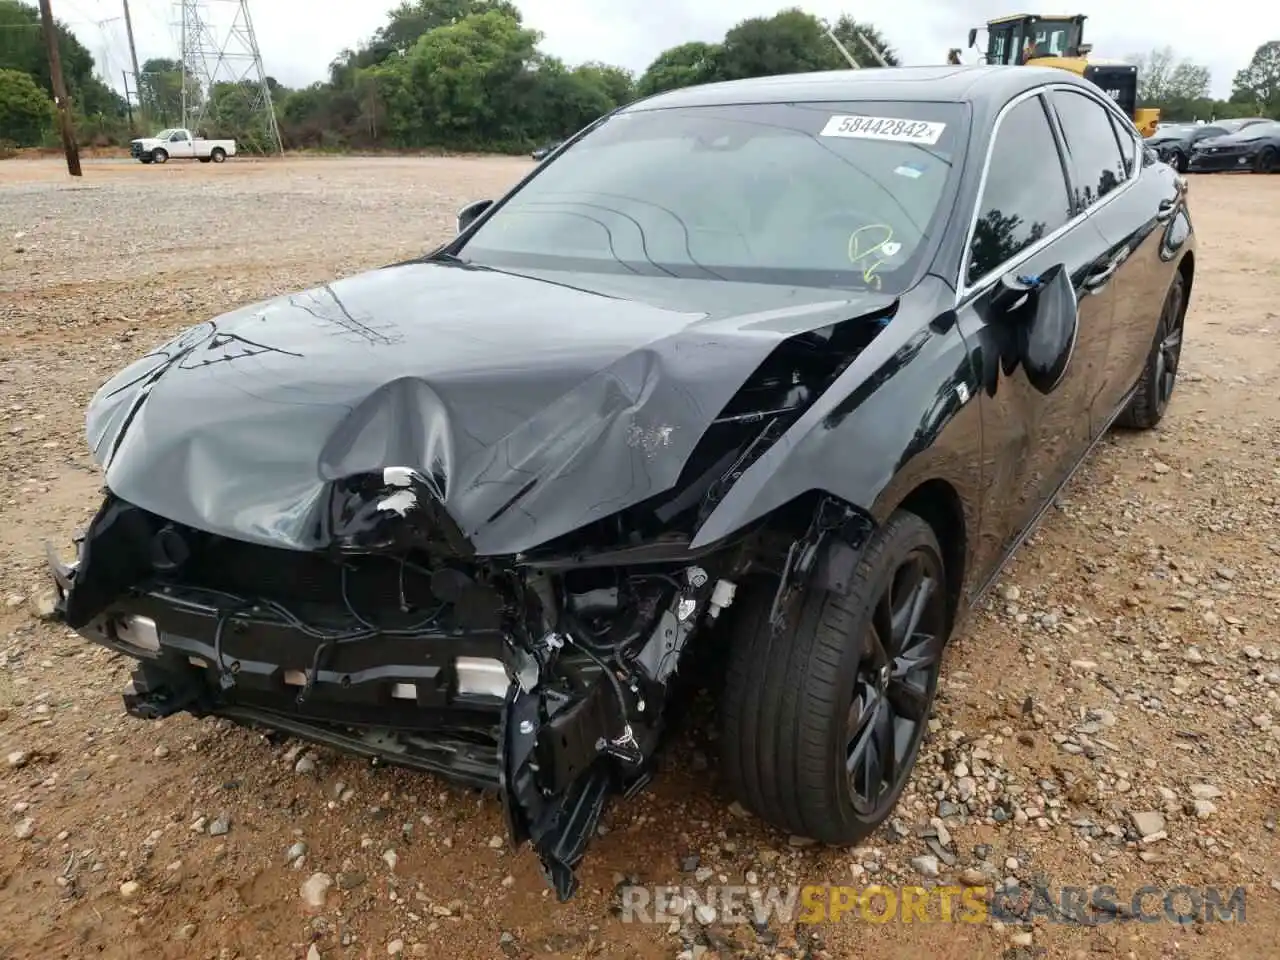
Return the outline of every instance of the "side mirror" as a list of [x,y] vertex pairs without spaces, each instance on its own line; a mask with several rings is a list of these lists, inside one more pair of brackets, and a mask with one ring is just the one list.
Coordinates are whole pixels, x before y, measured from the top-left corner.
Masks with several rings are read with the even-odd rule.
[[460,209],[456,217],[456,231],[460,234],[468,228],[493,205],[494,201],[486,199],[472,202]]
[[997,322],[1010,328],[1013,352],[1032,386],[1041,394],[1049,394],[1063,381],[1071,359],[1078,334],[1078,305],[1075,288],[1065,265],[1058,264],[1038,276],[1005,275],[991,300],[991,309],[1001,315]]
[[971,28],[968,33],[968,48],[972,48],[976,45],[977,32],[977,28]]

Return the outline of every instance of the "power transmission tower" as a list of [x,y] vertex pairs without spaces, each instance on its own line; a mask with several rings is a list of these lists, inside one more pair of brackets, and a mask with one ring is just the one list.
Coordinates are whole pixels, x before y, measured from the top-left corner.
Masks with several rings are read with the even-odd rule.
[[[181,24],[182,106],[183,124],[194,132],[207,122],[227,122],[231,117],[220,116],[220,107],[214,96],[215,85],[233,84],[243,94],[243,102],[236,105],[237,120],[261,121],[265,132],[265,149],[282,152],[283,148],[268,81],[250,14],[248,0],[180,0]],[[225,8],[235,5],[229,27],[221,30],[209,15],[213,2]]]

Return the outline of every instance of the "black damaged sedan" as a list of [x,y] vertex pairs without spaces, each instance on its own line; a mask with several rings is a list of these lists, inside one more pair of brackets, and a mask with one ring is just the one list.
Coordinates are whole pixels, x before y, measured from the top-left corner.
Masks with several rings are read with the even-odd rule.
[[1222,172],[1239,170],[1266,173],[1280,172],[1280,121],[1264,121],[1249,124],[1236,132],[1201,140],[1193,146],[1188,168],[1192,172]]
[[838,845],[859,841],[894,809],[926,732],[946,642],[1083,458],[1114,423],[1151,429],[1164,417],[1178,371],[1184,316],[1195,278],[1195,243],[1181,179],[1144,147],[1131,122],[1095,87],[1051,68],[943,67],[818,73],[691,88],[640,101],[597,121],[502,198],[463,209],[457,237],[426,256],[235,311],[194,327],[131,365],[101,388],[88,410],[88,440],[105,473],[105,499],[68,564],[51,555],[61,617],[83,635],[137,660],[124,703],[133,716],[215,715],[497,790],[515,843],[530,841],[562,899],[609,796],[642,789],[682,705],[701,684],[721,691],[719,765],[736,799],[779,829]]

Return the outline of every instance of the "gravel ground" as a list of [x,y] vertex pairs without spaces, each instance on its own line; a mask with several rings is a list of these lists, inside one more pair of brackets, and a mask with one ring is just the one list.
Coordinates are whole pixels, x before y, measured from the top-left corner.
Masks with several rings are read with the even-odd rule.
[[[649,792],[613,806],[582,870],[583,890],[569,905],[554,904],[528,851],[507,851],[497,802],[428,777],[380,767],[183,716],[148,725],[125,717],[118,696],[129,665],[43,619],[42,539],[64,543],[96,508],[98,478],[84,447],[82,410],[95,388],[114,370],[182,327],[256,299],[413,255],[446,235],[462,202],[496,194],[530,168],[527,161],[499,159],[356,159],[173,165],[87,164],[83,183],[70,184],[53,160],[0,164],[0,558],[0,957],[549,957],[852,957],[1272,957],[1280,919],[1280,765],[1280,249],[1280,177],[1193,177],[1191,198],[1202,245],[1179,390],[1161,430],[1111,436],[1073,483],[950,651],[932,734],[895,818],[860,850],[809,848],[737,813],[719,788],[709,706],[700,710]],[[815,928],[624,924],[616,917],[617,883],[928,883],[1114,885],[1123,898],[1142,885],[1247,888],[1246,923],[1170,923],[872,924],[859,919]]]

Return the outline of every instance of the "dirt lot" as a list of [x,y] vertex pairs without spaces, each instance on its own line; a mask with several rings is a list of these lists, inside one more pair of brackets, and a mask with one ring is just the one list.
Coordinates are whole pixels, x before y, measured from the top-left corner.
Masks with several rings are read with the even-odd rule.
[[[1280,177],[1197,177],[1190,193],[1202,246],[1179,391],[1160,431],[1107,439],[950,652],[933,733],[896,819],[859,851],[808,848],[734,813],[718,785],[713,724],[695,721],[648,793],[613,807],[584,867],[581,895],[559,907],[545,890],[531,853],[505,850],[497,802],[423,776],[378,767],[182,716],[151,725],[125,717],[118,696],[129,666],[40,618],[43,538],[65,543],[96,507],[98,479],[84,448],[82,408],[113,370],[180,328],[246,302],[415,254],[446,235],[462,202],[496,194],[529,168],[520,160],[383,159],[168,165],[86,162],[83,182],[70,183],[55,160],[0,163],[0,742],[0,957],[382,957],[587,957],[763,956],[1274,957],[1280,922],[1280,472]],[[936,865],[943,880],[1116,886],[1122,901],[1142,885],[1247,888],[1247,922],[993,925],[843,922],[818,928],[623,924],[615,915],[615,885],[628,876],[648,884],[922,883]],[[308,911],[299,887],[318,871],[336,879],[322,910]],[[1158,813],[1168,836],[1138,843],[1132,816]],[[978,799],[973,814],[956,803],[970,789]]]

